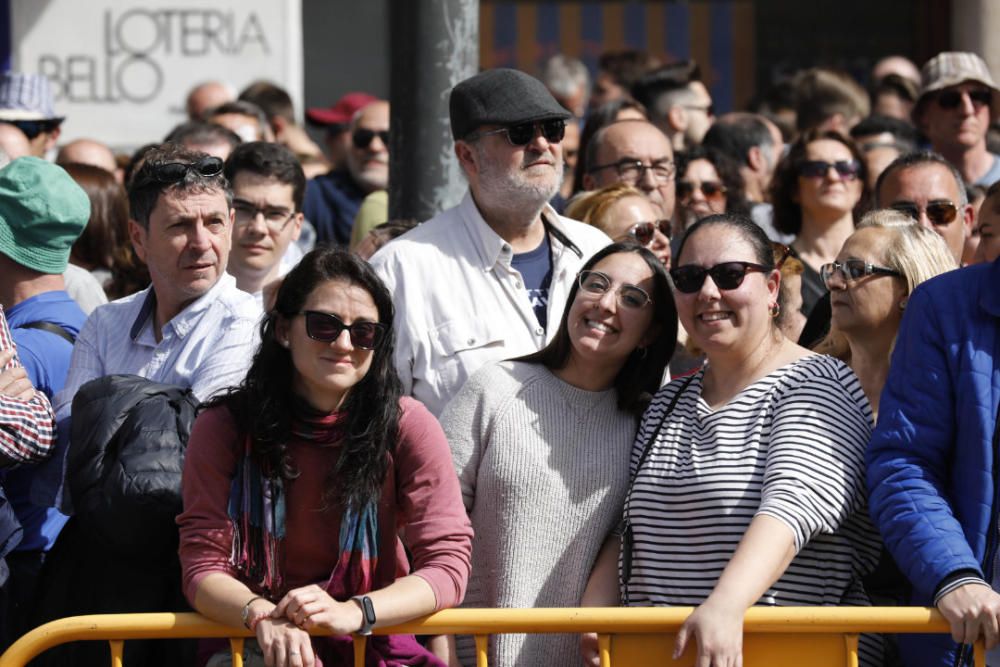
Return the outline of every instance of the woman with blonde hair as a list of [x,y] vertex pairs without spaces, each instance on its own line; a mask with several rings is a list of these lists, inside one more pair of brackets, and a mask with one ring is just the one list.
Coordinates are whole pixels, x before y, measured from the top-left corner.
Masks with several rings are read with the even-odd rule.
[[957,267],[954,258],[942,238],[931,230],[916,223],[904,213],[885,209],[871,212],[863,217],[858,229],[847,239],[835,261],[821,266],[821,275],[831,294],[832,321],[830,333],[815,347],[817,351],[837,357],[849,365],[858,377],[872,407],[873,415],[877,417],[879,399],[888,371],[891,352],[908,297],[919,283]]
[[568,217],[585,222],[603,231],[615,242],[633,241],[649,249],[666,268],[670,268],[670,238],[671,220],[661,218],[658,208],[651,203],[640,190],[632,186],[620,183],[608,186],[599,190],[582,193],[571,200],[564,213]]

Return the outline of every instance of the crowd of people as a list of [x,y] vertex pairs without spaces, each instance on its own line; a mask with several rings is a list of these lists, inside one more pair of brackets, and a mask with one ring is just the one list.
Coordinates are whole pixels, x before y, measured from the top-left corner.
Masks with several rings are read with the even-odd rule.
[[[469,186],[463,200],[426,221],[388,219],[390,103],[358,91],[305,116],[325,134],[320,147],[298,123],[287,92],[263,80],[237,94],[221,81],[196,86],[187,99],[188,120],[126,156],[91,138],[60,143],[60,123],[44,76],[8,71],[0,81],[0,650],[44,621],[78,614],[197,610],[212,620],[252,630],[244,664],[292,667],[350,663],[354,637],[451,607],[694,606],[673,647],[705,667],[740,665],[743,615],[751,605],[935,605],[950,623],[951,635],[861,636],[861,663],[873,666],[966,664],[973,641],[1000,646],[999,483],[1000,275],[1000,92],[985,62],[973,53],[941,52],[920,67],[897,55],[878,62],[865,84],[833,69],[812,68],[763,92],[749,109],[717,115],[696,62],[662,63],[642,51],[602,55],[595,77],[573,57],[553,56],[535,77],[515,69],[487,69],[456,84],[447,102],[455,155]],[[598,665],[595,636],[509,634],[490,638],[490,665]],[[368,665],[475,665],[472,637],[378,636],[368,640]],[[124,660],[133,664],[229,665],[226,643],[128,642]],[[89,665],[106,659],[106,646],[71,643],[41,655],[38,665]]]

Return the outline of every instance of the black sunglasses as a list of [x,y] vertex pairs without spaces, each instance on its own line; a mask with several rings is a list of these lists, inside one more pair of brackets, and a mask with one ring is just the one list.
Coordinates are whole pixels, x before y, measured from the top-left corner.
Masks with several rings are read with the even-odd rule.
[[359,149],[364,149],[368,148],[376,136],[381,140],[383,144],[388,148],[390,138],[390,134],[388,130],[379,130],[379,131],[363,128],[354,129],[352,136],[352,142],[354,146]]
[[376,348],[384,338],[386,328],[384,324],[373,322],[355,322],[350,325],[345,324],[340,318],[334,315],[317,311],[303,311],[307,335],[312,339],[326,343],[332,342],[339,338],[344,330],[348,329],[351,344],[355,347],[371,350]]
[[802,163],[799,167],[799,174],[806,178],[823,178],[828,174],[830,169],[833,168],[841,179],[850,180],[857,178],[860,170],[860,164],[857,160],[829,162],[818,160],[810,160]]
[[2,121],[5,123],[18,128],[26,137],[29,141],[34,139],[44,132],[50,132],[61,124],[57,121],[50,121],[44,120],[40,121],[34,120],[14,120],[12,121]]
[[956,206],[953,202],[945,200],[930,201],[923,209],[913,202],[900,202],[891,204],[889,208],[904,213],[916,221],[919,221],[921,210],[926,213],[928,219],[934,226],[942,226],[950,224],[956,219],[958,211]]
[[939,107],[943,109],[950,110],[958,108],[962,103],[962,95],[967,94],[974,107],[979,107],[989,105],[992,99],[992,92],[987,89],[976,89],[969,91],[947,90],[937,94],[936,101]]
[[169,162],[150,165],[150,175],[153,180],[166,184],[178,183],[186,178],[189,172],[194,172],[204,177],[213,177],[223,172],[224,163],[219,157],[206,156],[193,163],[181,162]]
[[711,276],[714,283],[721,290],[731,290],[739,288],[748,272],[760,272],[764,273],[774,270],[770,267],[753,263],[738,261],[719,263],[711,268],[706,268],[695,265],[687,265],[672,269],[669,272],[678,291],[689,294],[698,292],[703,286],[706,276]]
[[550,143],[560,143],[565,136],[565,121],[560,119],[554,119],[537,122],[528,122],[508,126],[495,130],[474,134],[473,140],[480,137],[498,134],[504,134],[511,145],[518,146],[527,146],[535,136],[536,128],[540,128],[542,136]]

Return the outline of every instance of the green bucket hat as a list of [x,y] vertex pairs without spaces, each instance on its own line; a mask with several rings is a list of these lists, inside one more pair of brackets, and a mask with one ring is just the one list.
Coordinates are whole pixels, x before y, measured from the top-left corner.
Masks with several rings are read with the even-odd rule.
[[63,168],[36,157],[21,157],[0,170],[0,252],[19,264],[44,274],[61,274],[65,271],[72,246],[87,225],[90,215],[90,198]]

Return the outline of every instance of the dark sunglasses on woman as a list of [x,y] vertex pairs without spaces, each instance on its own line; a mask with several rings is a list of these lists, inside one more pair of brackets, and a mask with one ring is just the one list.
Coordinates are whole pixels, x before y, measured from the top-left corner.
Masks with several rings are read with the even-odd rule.
[[844,282],[852,282],[870,275],[884,275],[901,276],[902,274],[897,270],[872,264],[859,259],[851,259],[841,262],[835,262],[822,265],[820,269],[820,274],[824,284],[828,284],[835,274],[839,273]]
[[560,143],[565,136],[565,121],[560,119],[553,119],[536,122],[529,122],[508,126],[495,130],[473,134],[472,140],[480,137],[499,134],[504,134],[511,145],[518,146],[526,146],[534,139],[537,127],[548,143]]
[[677,290],[683,293],[697,293],[703,286],[706,276],[711,276],[714,283],[719,290],[733,290],[740,286],[749,272],[768,273],[774,268],[749,262],[733,261],[718,264],[710,268],[693,265],[687,265],[671,269],[669,273]]
[[359,149],[367,149],[370,145],[376,136],[381,140],[384,146],[389,147],[390,134],[388,130],[381,130],[377,131],[364,128],[357,128],[352,135],[352,142],[354,146]]
[[680,180],[676,182],[676,194],[678,199],[683,202],[691,198],[695,190],[700,190],[705,199],[709,201],[719,201],[723,200],[727,189],[723,184],[717,181],[705,181],[700,183],[692,181]]
[[858,177],[860,170],[860,163],[855,160],[846,161],[842,160],[831,163],[819,160],[810,160],[802,163],[799,167],[798,171],[800,175],[806,178],[817,179],[825,178],[831,168],[835,170],[839,178],[846,180],[852,180]]
[[373,322],[355,322],[350,325],[345,324],[340,318],[334,315],[317,311],[303,311],[307,335],[312,339],[326,343],[332,342],[339,338],[344,330],[348,330],[351,343],[354,347],[371,350],[376,348],[384,338],[386,328],[384,324]]
[[659,219],[661,220],[640,222],[630,227],[627,233],[643,246],[647,246],[653,242],[657,228],[665,236],[669,239],[671,235],[671,221],[668,219]]

